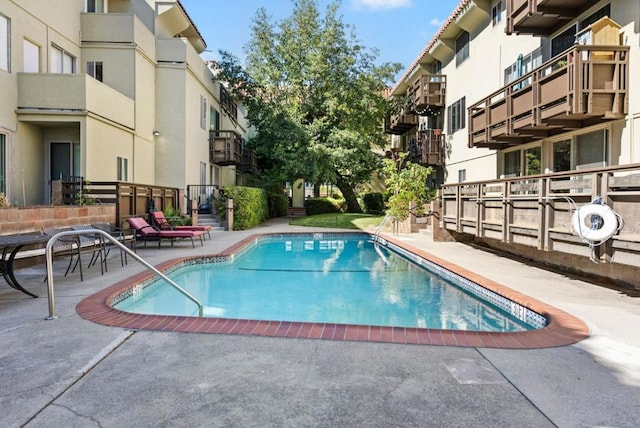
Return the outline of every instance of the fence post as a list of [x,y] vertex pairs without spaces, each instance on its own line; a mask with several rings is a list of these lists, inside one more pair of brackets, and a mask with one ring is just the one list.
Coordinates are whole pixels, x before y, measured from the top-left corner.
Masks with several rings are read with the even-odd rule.
[[190,211],[191,221],[192,225],[197,225],[198,223],[198,207],[197,200],[192,199],[188,200],[190,207],[189,206]]
[[229,231],[233,231],[233,209],[234,211],[233,203],[233,199],[227,199],[226,202],[226,214],[227,226],[226,230]]

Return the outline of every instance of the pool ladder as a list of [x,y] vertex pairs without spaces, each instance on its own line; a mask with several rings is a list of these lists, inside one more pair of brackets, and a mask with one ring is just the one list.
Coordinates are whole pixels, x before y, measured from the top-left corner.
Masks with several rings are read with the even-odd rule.
[[[108,233],[99,229],[83,229],[80,234],[91,234],[100,235],[104,238],[135,259],[148,269],[163,279],[175,289],[197,305],[198,309],[198,316],[203,317],[204,308],[201,302],[192,295],[150,264],[143,259]],[[45,319],[50,320],[56,319],[55,308],[55,302],[53,276],[53,246],[58,239],[65,236],[79,235],[79,231],[65,231],[55,234],[48,242],[45,249],[48,289],[48,296],[49,316]]]
[[389,221],[395,220],[395,217],[387,215],[380,224],[377,228],[374,234],[373,238],[374,248],[377,253],[387,267],[390,265],[389,261],[379,248],[379,244],[380,234]]

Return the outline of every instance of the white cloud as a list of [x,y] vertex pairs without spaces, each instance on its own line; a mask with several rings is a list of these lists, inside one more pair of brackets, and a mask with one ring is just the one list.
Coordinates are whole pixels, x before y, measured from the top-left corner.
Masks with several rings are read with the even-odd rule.
[[438,27],[442,25],[443,21],[436,18],[434,18],[430,20],[429,23],[434,26],[438,26]]
[[390,9],[404,7],[408,7],[412,5],[412,0],[352,0],[354,7],[359,8],[369,8],[378,10],[383,9]]

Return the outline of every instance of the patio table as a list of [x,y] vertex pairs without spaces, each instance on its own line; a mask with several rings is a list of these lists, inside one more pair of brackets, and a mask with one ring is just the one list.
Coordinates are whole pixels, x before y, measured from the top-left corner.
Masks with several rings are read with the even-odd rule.
[[33,247],[42,246],[47,243],[51,237],[45,234],[30,234],[0,235],[0,247],[1,251],[0,264],[0,271],[9,286],[35,298],[39,297],[25,289],[16,279],[14,273],[14,261],[19,251],[26,247]]

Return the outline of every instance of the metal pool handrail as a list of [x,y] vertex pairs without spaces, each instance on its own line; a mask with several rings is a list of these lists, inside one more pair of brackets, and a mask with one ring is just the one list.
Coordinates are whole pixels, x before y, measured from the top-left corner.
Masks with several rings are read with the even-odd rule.
[[80,233],[77,230],[73,231],[63,231],[55,234],[47,243],[45,252],[46,256],[46,261],[48,288],[48,296],[49,316],[45,319],[50,320],[56,319],[55,310],[54,284],[53,281],[53,246],[60,237],[69,236],[74,236],[88,234],[99,234],[125,252],[134,258],[144,266],[169,283],[174,288],[197,305],[199,317],[203,317],[203,304],[196,298],[143,259],[105,231],[98,229],[83,229]]

